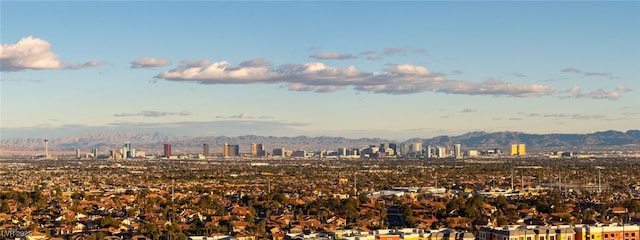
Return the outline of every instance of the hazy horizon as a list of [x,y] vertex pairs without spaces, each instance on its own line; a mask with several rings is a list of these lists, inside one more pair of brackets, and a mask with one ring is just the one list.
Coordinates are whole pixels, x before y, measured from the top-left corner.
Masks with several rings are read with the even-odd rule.
[[135,136],[148,135],[153,135],[157,134],[162,137],[173,137],[177,139],[204,138],[216,138],[220,137],[227,138],[252,137],[253,136],[259,138],[295,138],[299,137],[308,138],[341,138],[354,140],[363,139],[378,139],[396,142],[404,142],[415,139],[427,140],[442,137],[460,137],[468,134],[481,133],[487,134],[506,133],[513,133],[535,135],[570,135],[574,134],[579,135],[583,135],[594,134],[602,132],[614,131],[624,133],[631,131],[640,131],[640,129],[629,129],[627,130],[608,130],[585,133],[533,133],[514,131],[488,132],[477,131],[475,132],[469,132],[453,135],[442,135],[417,137],[402,139],[394,139],[383,136],[363,137],[354,138],[337,135],[296,135],[284,136],[262,135],[255,135],[251,134],[245,135],[211,135],[193,136],[173,134],[159,131],[147,132],[140,132],[130,131],[132,132],[118,131],[92,132],[83,132],[73,135],[56,136],[52,137],[48,136],[19,137],[6,139],[29,139],[33,140],[46,139],[53,141],[57,139],[64,139],[80,137],[97,137],[106,134],[107,136],[112,135],[131,135]]
[[3,1],[1,11],[0,139],[28,137],[41,138],[107,132],[160,132],[177,136],[332,136],[350,138],[383,138],[393,140],[460,135],[469,132],[575,133],[579,134],[610,130],[623,131],[638,129],[640,110],[640,46],[639,42],[640,2],[195,2],[33,2]]

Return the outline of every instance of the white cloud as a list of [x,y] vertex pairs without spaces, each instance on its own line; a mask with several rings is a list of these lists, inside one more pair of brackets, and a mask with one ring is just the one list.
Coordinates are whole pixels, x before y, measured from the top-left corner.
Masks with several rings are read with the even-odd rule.
[[543,115],[543,117],[548,118],[565,118],[570,116],[571,115],[565,113],[563,114],[547,114]]
[[526,77],[526,75],[519,73],[512,73],[513,76],[520,77]]
[[608,77],[612,77],[612,75],[611,73],[603,72],[583,72],[583,71],[576,68],[570,67],[566,67],[568,68],[561,69],[561,72],[569,73],[573,73],[578,74],[582,73],[582,75],[587,77],[591,76]]
[[497,80],[488,80],[482,83],[477,83],[457,81],[448,81],[436,91],[441,92],[455,94],[482,95],[508,96],[521,97],[531,97],[545,95],[551,95],[555,93],[556,89],[550,86],[535,84],[526,84],[510,83]]
[[344,54],[328,52],[321,52],[323,53],[319,53],[312,55],[309,56],[309,57],[317,59],[327,60],[328,59],[337,60],[341,60],[352,59],[357,58],[357,57],[351,54]]
[[30,36],[20,39],[16,44],[2,44],[0,48],[0,66],[2,71],[20,71],[28,69],[36,70],[49,69],[59,69],[64,67],[64,63],[58,59],[58,55],[51,51],[51,44],[42,39]]
[[161,67],[170,65],[172,63],[168,60],[164,59],[158,59],[150,57],[143,57],[145,58],[137,59],[131,62],[131,68],[146,68]]
[[380,60],[381,58],[381,57],[374,55],[369,55],[371,56],[367,56],[366,60],[375,61]]
[[574,96],[578,96],[582,93],[580,93],[581,91],[580,87],[576,86],[575,86],[571,88],[570,87],[569,92]]
[[608,92],[602,89],[596,89],[596,90],[586,93],[581,94],[582,97],[585,97],[593,99],[603,99],[616,100],[620,98],[621,96],[619,93],[614,91]]
[[628,92],[632,90],[627,87],[622,85],[619,85],[615,90],[619,92]]
[[518,113],[518,115],[525,115],[528,117],[541,117],[545,118],[564,119],[584,120],[599,119],[605,119],[605,115],[600,114],[596,114],[574,113],[573,114],[567,113],[550,113],[546,114],[536,113]]
[[123,113],[115,114],[112,116],[117,117],[132,117],[136,116],[151,117],[158,117],[173,116],[177,115],[178,116],[189,116],[193,114],[189,112],[171,112],[151,111],[140,111],[142,112],[134,113]]
[[566,118],[582,120],[599,119],[604,119],[605,117],[604,115],[598,114],[575,114],[561,113],[559,114],[548,114],[542,115],[542,117],[549,118]]
[[243,119],[253,118],[254,117],[249,117],[249,115],[245,113],[241,113],[241,114],[234,116],[232,116],[232,118],[236,118]]
[[421,66],[417,66],[406,64],[398,64],[391,68],[387,69],[390,72],[403,74],[422,75],[426,75],[430,74],[430,71],[426,68]]
[[[615,100],[620,99],[621,95],[618,91],[614,91],[608,92],[602,89],[597,89],[590,92],[584,93],[581,91],[580,87],[576,86],[575,86],[568,90],[568,91],[573,97],[577,98],[581,98],[602,99]],[[622,90],[629,91],[625,89],[624,89]],[[624,92],[625,91],[620,91],[620,92]]]
[[272,63],[261,58],[257,58],[255,59],[249,60],[241,63],[240,62],[239,67],[271,67],[272,65]]
[[81,64],[72,64],[67,66],[66,68],[69,69],[81,69],[85,68],[98,66],[102,64],[100,61],[96,60],[94,60]]
[[240,113],[240,114],[228,116],[221,116],[221,115],[214,117],[217,119],[262,119],[260,120],[268,119],[272,119],[275,117],[271,116],[265,116],[267,115],[256,117],[252,116],[246,113]]
[[605,117],[605,115],[599,114],[574,114],[570,116],[572,117],[570,118],[575,119],[580,119],[584,120],[595,119],[604,119]]
[[407,52],[407,48],[403,48],[403,47],[401,48],[385,48],[383,51],[385,55],[390,55],[399,54],[403,53],[402,54]]
[[180,62],[181,66],[192,68],[190,67],[204,67],[210,65],[210,61],[208,60],[198,60],[194,61],[190,60],[184,60]]
[[572,73],[581,73],[581,70],[575,68],[569,67],[562,69],[561,72]]
[[611,74],[610,73],[602,72],[586,72],[582,75],[587,76],[597,76],[604,77],[611,76]]
[[156,75],[157,78],[173,81],[187,81],[205,84],[229,84],[286,83],[290,91],[332,92],[351,87],[357,91],[392,94],[407,94],[431,91],[456,94],[513,96],[518,97],[528,97],[555,94],[555,89],[549,86],[512,83],[494,80],[490,80],[480,83],[446,79],[442,74],[434,73],[425,67],[407,64],[392,65],[381,72],[362,72],[354,66],[340,67],[328,66],[322,63],[315,62],[300,64],[286,64],[272,67],[267,61],[261,60],[261,64],[252,64],[257,61],[248,61],[240,65],[234,66],[224,61],[212,63],[205,60],[197,62],[183,62],[180,66]]
[[247,113],[241,113],[237,115],[225,116],[216,116],[217,119],[252,119],[256,117],[249,116]]
[[291,91],[308,91],[322,93],[327,93],[334,92],[339,90],[343,90],[345,88],[342,86],[321,86],[305,85],[301,83],[292,83],[288,85],[288,89]]
[[184,62],[178,67],[160,74],[156,77],[161,78],[175,80],[201,80],[201,83],[241,83],[244,81],[247,83],[253,83],[268,80],[278,76],[280,74],[276,72],[270,71],[270,69],[265,67],[237,67],[231,66],[227,61],[218,62],[211,64],[205,60],[204,61],[194,62]]
[[101,64],[98,60],[94,60],[80,64],[68,64],[58,59],[58,55],[51,51],[51,45],[48,41],[38,38],[32,36],[28,36],[21,39],[14,44],[2,44],[0,47],[0,71],[12,72],[12,71],[35,70],[56,69],[60,69],[64,68],[69,69],[80,69],[97,66]]

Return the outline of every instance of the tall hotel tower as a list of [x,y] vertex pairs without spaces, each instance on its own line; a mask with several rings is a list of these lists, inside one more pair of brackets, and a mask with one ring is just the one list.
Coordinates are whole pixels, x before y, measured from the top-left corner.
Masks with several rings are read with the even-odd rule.
[[171,155],[171,144],[167,143],[165,143],[164,146],[164,157],[169,158]]

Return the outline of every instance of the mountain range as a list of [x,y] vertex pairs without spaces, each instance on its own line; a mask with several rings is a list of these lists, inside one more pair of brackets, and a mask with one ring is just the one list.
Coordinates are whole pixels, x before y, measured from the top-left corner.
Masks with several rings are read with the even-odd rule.
[[[202,137],[181,137],[164,134],[158,132],[150,133],[137,133],[116,132],[112,133],[86,134],[78,136],[49,139],[48,146],[50,151],[70,152],[79,149],[83,152],[89,152],[91,148],[98,148],[100,152],[105,152],[111,149],[121,149],[124,142],[132,142],[132,148],[149,153],[160,153],[163,149],[163,143],[171,143],[173,153],[197,153],[202,151],[202,147],[205,142],[210,145],[211,152],[220,152],[224,143],[239,144],[241,152],[249,152],[250,143],[263,143],[269,151],[274,148],[281,148],[297,150],[302,149],[310,151],[321,150],[334,150],[341,147],[356,148],[393,142],[388,140],[379,138],[371,138],[351,139],[339,137],[308,137],[304,136],[290,137],[256,136],[252,135],[233,137],[218,136]],[[511,144],[526,144],[528,150],[572,150],[605,149],[640,149],[640,130],[629,130],[625,132],[615,131],[607,131],[584,134],[532,134],[517,132],[472,132],[457,136],[440,136],[428,139],[411,139],[397,144],[420,142],[424,145],[449,147],[455,144],[461,144],[463,148],[484,149],[496,149],[508,150]],[[0,152],[5,153],[30,152],[41,152],[44,148],[44,139],[24,138],[0,139]]]

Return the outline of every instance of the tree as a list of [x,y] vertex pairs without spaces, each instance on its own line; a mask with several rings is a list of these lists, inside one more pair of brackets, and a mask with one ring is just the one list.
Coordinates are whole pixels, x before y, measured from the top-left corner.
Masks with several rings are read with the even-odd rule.
[[144,235],[149,237],[155,240],[157,240],[160,238],[161,234],[156,225],[148,222],[144,224],[143,224],[140,230]]
[[187,238],[187,236],[183,233],[181,228],[179,224],[173,223],[169,226],[169,227],[167,231],[167,235],[170,239],[181,240],[186,240]]
[[628,212],[640,212],[640,201],[633,199],[627,199],[623,204],[624,207],[627,208]]
[[499,209],[504,209],[509,203],[504,195],[500,195],[495,198],[494,198],[492,202],[495,207]]
[[404,203],[400,205],[400,210],[403,217],[403,220],[406,226],[411,227],[412,227],[416,224],[417,220],[415,218],[414,213],[412,209],[411,205]]
[[9,205],[8,205],[7,201],[2,201],[2,204],[0,206],[0,212],[7,213],[9,213],[10,209]]
[[266,229],[266,220],[262,220],[258,222],[258,223],[251,227],[251,232],[260,236],[261,236],[265,233]]
[[84,191],[79,191],[81,192],[74,192],[71,196],[72,199],[77,200],[81,200],[85,198],[85,194]]
[[357,199],[349,198],[348,198],[342,201],[343,206],[342,207],[342,213],[346,218],[348,223],[351,218],[353,224],[354,224],[359,217],[359,213],[358,209],[359,207],[359,203]]
[[99,221],[99,226],[102,228],[106,228],[114,226],[119,226],[121,222],[109,216],[107,216],[102,218]]

